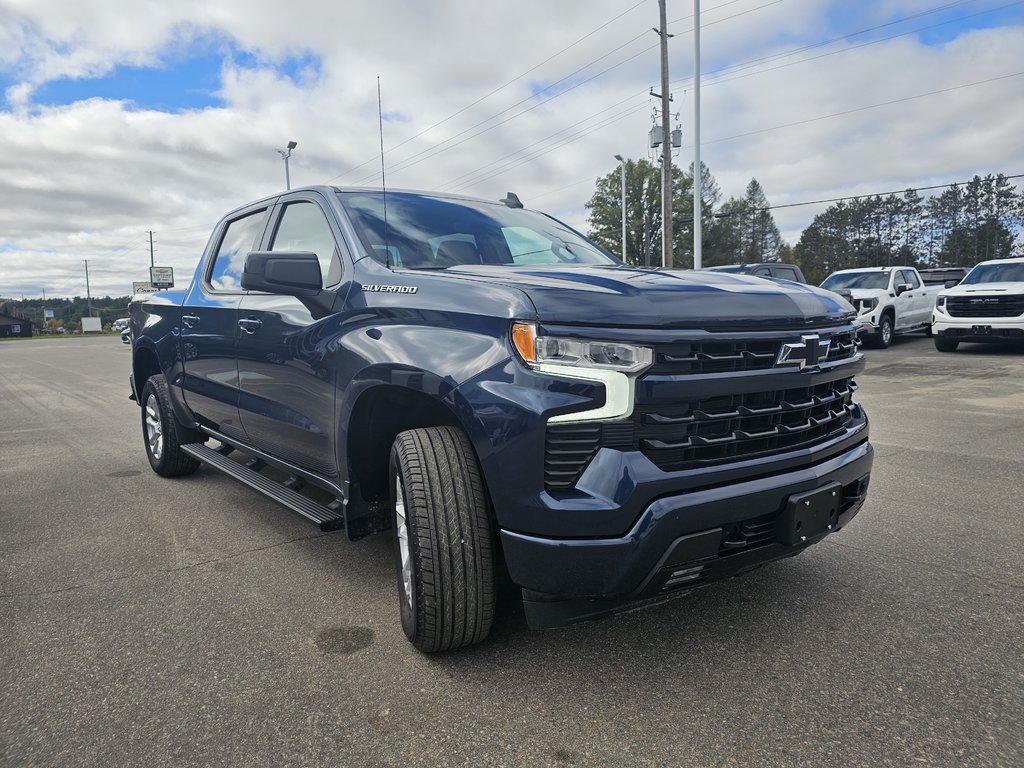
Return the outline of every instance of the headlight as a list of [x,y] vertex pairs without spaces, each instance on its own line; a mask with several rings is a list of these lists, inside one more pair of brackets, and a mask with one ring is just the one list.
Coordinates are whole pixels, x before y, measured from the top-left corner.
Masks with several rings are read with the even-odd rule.
[[946,296],[939,296],[936,301],[936,307],[939,308],[945,307],[946,303]]
[[512,341],[522,360],[532,367],[550,364],[596,369],[605,369],[635,374],[649,367],[653,361],[653,349],[619,342],[593,341],[567,338],[538,336],[536,325],[529,323],[515,322],[512,327]]
[[872,310],[877,307],[878,303],[878,298],[871,298],[869,299],[860,299],[860,305],[859,310],[861,314],[868,312]]

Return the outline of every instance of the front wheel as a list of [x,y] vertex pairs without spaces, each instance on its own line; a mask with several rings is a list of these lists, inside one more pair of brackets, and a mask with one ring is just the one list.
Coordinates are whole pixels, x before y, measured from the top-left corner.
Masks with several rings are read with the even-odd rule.
[[959,342],[940,336],[934,336],[933,338],[935,347],[939,352],[950,353],[954,352],[958,349]]
[[[191,474],[199,467],[199,461],[181,451],[180,447],[184,442],[192,442],[190,431],[181,428],[175,418],[171,407],[166,380],[163,375],[157,374],[150,377],[146,382],[142,392],[142,427],[147,456],[153,470],[161,476],[170,477]],[[195,440],[201,440],[202,436],[195,434]]]
[[433,427],[400,432],[392,447],[390,465],[392,520],[402,627],[408,639],[422,652],[444,651],[480,642],[487,636],[493,620],[495,599],[493,535],[490,514],[479,467],[471,444],[463,432],[454,427]]
[[885,313],[880,319],[878,332],[875,336],[875,345],[879,348],[885,349],[891,345],[893,338],[894,330],[892,317]]

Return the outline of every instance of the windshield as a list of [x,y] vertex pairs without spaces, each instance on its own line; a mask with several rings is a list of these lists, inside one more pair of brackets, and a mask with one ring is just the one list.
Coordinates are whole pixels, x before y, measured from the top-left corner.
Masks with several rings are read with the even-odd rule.
[[538,212],[481,202],[450,199],[400,192],[386,194],[387,229],[384,225],[384,195],[380,192],[337,192],[338,196],[368,253],[391,265],[416,269],[442,269],[459,265],[525,266],[530,265],[621,265],[619,260],[565,225]]
[[977,266],[962,280],[960,284],[974,284],[1004,282],[1024,282],[1024,262],[1001,264],[986,264]]
[[887,289],[889,284],[890,271],[868,272],[836,273],[829,276],[820,286],[828,290],[845,289]]

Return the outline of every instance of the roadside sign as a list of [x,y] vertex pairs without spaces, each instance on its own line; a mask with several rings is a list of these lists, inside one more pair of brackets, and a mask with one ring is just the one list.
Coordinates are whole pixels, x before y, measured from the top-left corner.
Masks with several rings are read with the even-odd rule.
[[54,311],[51,309],[44,309],[44,319],[47,320],[54,319]]
[[81,324],[83,332],[102,332],[101,318],[97,317],[81,317]]
[[150,283],[157,289],[169,288],[174,287],[173,268],[169,267],[156,267],[154,266],[150,268]]
[[155,292],[158,290],[151,282],[133,282],[133,294],[142,293]]

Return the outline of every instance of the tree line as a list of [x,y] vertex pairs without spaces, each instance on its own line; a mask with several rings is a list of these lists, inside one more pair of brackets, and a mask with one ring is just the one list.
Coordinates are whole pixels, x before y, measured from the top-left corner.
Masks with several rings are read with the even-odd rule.
[[[17,300],[0,298],[0,313],[25,318],[32,321],[34,328],[38,329],[46,327],[55,329],[61,327],[71,330],[79,330],[81,317],[89,316],[89,306],[91,302],[92,315],[101,318],[101,324],[105,327],[115,320],[126,316],[127,306],[132,298],[128,296],[114,297],[107,296],[88,299],[84,297],[43,299],[35,298]],[[46,321],[43,310],[52,310],[54,319]]]
[[[940,193],[925,198],[914,188],[898,194],[868,196],[838,201],[814,217],[794,248],[782,240],[767,197],[756,177],[749,182],[743,196],[724,200],[712,173],[702,163],[702,260],[704,266],[786,260],[799,264],[810,282],[816,283],[837,269],[886,265],[937,266],[972,266],[980,261],[1024,254],[1024,195],[1002,174],[979,176],[964,184],[953,184]],[[626,161],[626,255],[629,264],[660,267],[662,230],[660,166],[646,160]],[[614,253],[622,253],[620,168],[616,168],[596,181],[595,191],[587,204],[590,237]],[[690,268],[693,263],[693,165],[685,172],[673,166],[673,240],[671,268]]]

